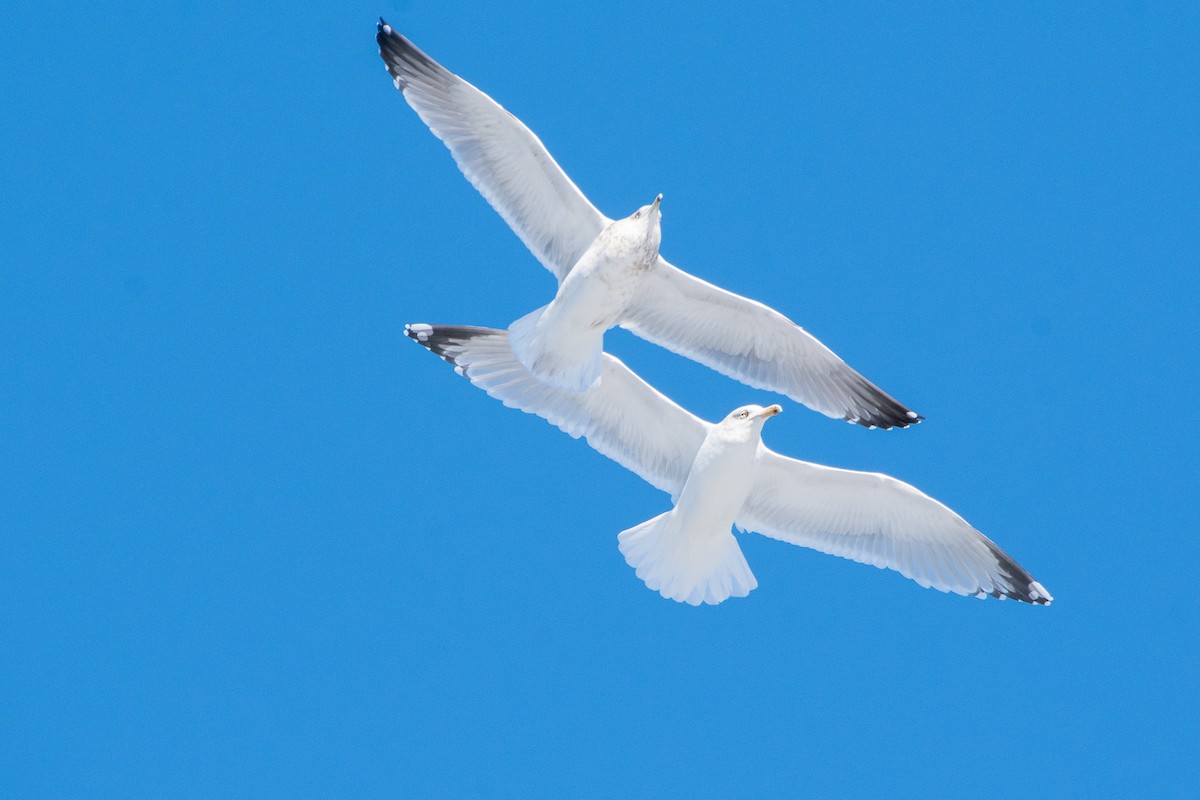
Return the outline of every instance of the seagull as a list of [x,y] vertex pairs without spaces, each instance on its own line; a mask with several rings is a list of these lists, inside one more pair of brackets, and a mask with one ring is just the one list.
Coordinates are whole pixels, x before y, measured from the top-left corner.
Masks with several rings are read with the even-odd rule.
[[616,324],[641,337],[756,388],[777,391],[825,415],[873,428],[906,427],[923,419],[859,374],[817,339],[778,312],[758,302],[718,288],[671,265],[660,254],[661,195],[626,218],[614,221],[600,212],[572,182],[534,133],[493,99],[439,64],[380,18],[377,35],[380,54],[397,89],[435,135],[447,146],[462,172],[560,283],[553,301],[516,321],[510,328],[513,351],[531,372],[547,383],[573,392],[589,389],[600,376],[603,334]]
[[513,354],[507,331],[480,327],[415,324],[406,326],[405,334],[453,365],[456,371],[505,405],[540,416],[575,438],[584,437],[591,446],[673,497],[671,510],[618,534],[619,550],[644,584],[669,599],[694,605],[719,603],[732,596],[745,596],[758,585],[730,527],[895,571],[927,588],[968,596],[1010,598],[1036,605],[1049,605],[1053,597],[1006,553],[952,510],[908,484],[886,475],[827,467],[790,458],[770,450],[760,441],[763,424],[781,411],[780,405],[743,405],[714,425],[693,415],[648,385],[613,355],[601,355],[602,380],[585,392],[568,392],[549,385],[532,375]]

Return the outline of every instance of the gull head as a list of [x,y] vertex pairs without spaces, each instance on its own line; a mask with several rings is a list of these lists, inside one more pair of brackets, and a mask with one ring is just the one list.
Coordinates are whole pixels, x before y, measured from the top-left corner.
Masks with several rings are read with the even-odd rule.
[[628,218],[634,221],[640,221],[647,226],[657,225],[661,220],[661,212],[660,207],[663,195],[660,192],[650,204],[641,207]]
[[737,438],[757,438],[761,433],[762,427],[766,420],[782,412],[782,408],[777,403],[766,407],[752,404],[737,408],[728,414],[718,425],[731,436]]
[[618,220],[611,226],[612,234],[624,243],[624,248],[634,253],[639,265],[644,268],[652,265],[657,257],[661,240],[661,215],[660,206],[662,197],[660,193],[650,204],[643,206],[626,218]]

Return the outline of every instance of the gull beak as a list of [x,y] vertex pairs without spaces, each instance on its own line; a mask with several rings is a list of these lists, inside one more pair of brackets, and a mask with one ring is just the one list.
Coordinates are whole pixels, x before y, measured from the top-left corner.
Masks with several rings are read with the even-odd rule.
[[759,416],[765,419],[780,414],[783,410],[781,406],[777,404],[773,404],[763,409]]
[[651,205],[651,210],[656,211],[659,209],[663,195],[659,193]]

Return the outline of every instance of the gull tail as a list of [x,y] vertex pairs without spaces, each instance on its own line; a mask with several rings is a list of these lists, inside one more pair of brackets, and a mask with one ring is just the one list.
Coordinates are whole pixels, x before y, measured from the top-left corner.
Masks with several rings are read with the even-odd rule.
[[579,329],[562,324],[547,313],[548,306],[544,306],[514,321],[508,329],[512,352],[531,373],[549,385],[569,392],[583,392],[594,386],[600,379],[603,330]]
[[673,510],[619,533],[619,548],[628,563],[648,588],[658,591],[663,597],[693,605],[705,604],[716,605],[731,596],[744,597],[758,585],[732,532],[727,530],[711,535],[698,536],[692,531],[685,531]]

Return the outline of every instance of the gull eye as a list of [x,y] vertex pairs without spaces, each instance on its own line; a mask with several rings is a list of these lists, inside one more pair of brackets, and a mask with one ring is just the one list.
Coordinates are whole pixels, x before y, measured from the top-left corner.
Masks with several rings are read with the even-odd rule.
[[637,212],[633,215],[633,219],[640,219],[641,214],[639,210],[638,212]]
[[749,412],[748,410],[744,410],[738,414],[738,418],[745,419],[749,417]]

